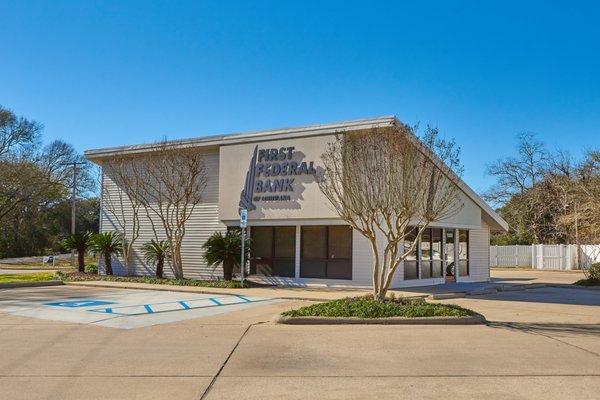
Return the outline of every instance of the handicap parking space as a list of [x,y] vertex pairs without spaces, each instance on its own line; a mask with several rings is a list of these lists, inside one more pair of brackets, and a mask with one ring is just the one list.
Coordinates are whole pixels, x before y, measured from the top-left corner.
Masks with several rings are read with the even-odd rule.
[[36,288],[34,293],[31,289],[11,289],[0,292],[0,313],[7,313],[20,316],[125,329],[130,329],[222,314],[274,303],[277,299],[238,295],[221,295],[145,290],[82,288],[63,286],[60,287]]

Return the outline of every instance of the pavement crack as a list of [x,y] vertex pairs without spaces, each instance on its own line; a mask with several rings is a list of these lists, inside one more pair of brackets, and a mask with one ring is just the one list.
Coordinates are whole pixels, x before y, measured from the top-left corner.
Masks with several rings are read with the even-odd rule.
[[244,331],[236,343],[227,357],[222,364],[218,371],[200,397],[199,400],[204,400],[207,396],[216,381],[219,377],[222,371],[240,344],[243,339],[249,331],[253,326],[258,325],[265,322],[256,322],[258,323],[253,323],[249,325]]

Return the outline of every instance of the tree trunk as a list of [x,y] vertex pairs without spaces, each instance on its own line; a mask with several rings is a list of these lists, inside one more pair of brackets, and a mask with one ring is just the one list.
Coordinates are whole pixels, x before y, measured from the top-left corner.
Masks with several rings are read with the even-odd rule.
[[105,269],[106,275],[113,275],[111,260],[111,256],[110,253],[106,253],[104,254],[105,264]]
[[181,255],[180,250],[180,246],[176,245],[172,247],[172,269],[176,279],[184,279],[184,276]]
[[163,259],[159,259],[157,262],[156,271],[156,277],[159,278],[163,278],[163,273],[164,261]]
[[85,261],[84,257],[85,255],[85,251],[83,250],[78,250],[78,271],[82,273],[84,272],[85,265]]
[[228,281],[232,281],[233,271],[233,261],[231,260],[225,260],[223,263],[223,274],[224,280]]

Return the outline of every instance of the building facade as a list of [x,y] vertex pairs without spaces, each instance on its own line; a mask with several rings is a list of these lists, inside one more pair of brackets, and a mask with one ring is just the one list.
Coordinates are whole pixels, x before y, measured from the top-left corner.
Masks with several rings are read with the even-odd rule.
[[[247,208],[249,231],[254,246],[248,270],[255,281],[277,284],[369,287],[372,281],[372,254],[368,241],[338,216],[320,190],[315,178],[325,146],[334,139],[336,134],[366,130],[375,135],[381,129],[392,129],[400,123],[394,116],[372,119],[242,134],[235,134],[169,142],[169,146],[174,149],[192,146],[203,152],[208,178],[202,201],[195,209],[187,224],[182,251],[185,277],[201,279],[221,277],[221,270],[207,267],[202,256],[202,245],[211,234],[239,225],[239,208]],[[460,180],[460,200],[464,204],[459,213],[448,219],[437,221],[425,232],[413,255],[398,268],[391,287],[402,287],[437,284],[449,281],[489,281],[489,239],[491,230],[507,230],[507,224],[472,190]],[[140,213],[140,235],[135,244],[129,272],[137,275],[152,274],[153,268],[144,264],[140,249],[142,244],[154,238],[154,233],[147,215]],[[103,195],[101,214],[101,231],[120,230],[113,215],[106,210],[106,205],[119,195],[121,189],[107,173],[102,174]],[[135,156],[151,150],[152,146],[139,145],[86,151],[86,158],[100,165],[107,163],[114,154]],[[124,203],[120,214],[130,218],[132,213]],[[126,273],[118,262],[114,273]]]

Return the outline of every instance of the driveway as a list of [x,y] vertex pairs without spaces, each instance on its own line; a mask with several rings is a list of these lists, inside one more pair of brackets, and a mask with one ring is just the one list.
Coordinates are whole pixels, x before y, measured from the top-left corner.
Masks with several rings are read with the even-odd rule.
[[[242,399],[402,399],[476,398],[497,399],[596,399],[600,389],[600,306],[598,292],[581,289],[542,288],[519,292],[509,292],[444,301],[460,304],[483,313],[492,322],[487,326],[302,326],[276,325],[269,322],[275,313],[310,303],[303,301],[264,302],[245,309],[148,326],[126,329],[21,316],[0,311],[0,385],[3,399]],[[34,292],[21,289],[0,290],[0,301],[46,302],[55,288],[36,288]],[[61,295],[69,299],[100,299],[119,296],[118,289],[66,287]]]

